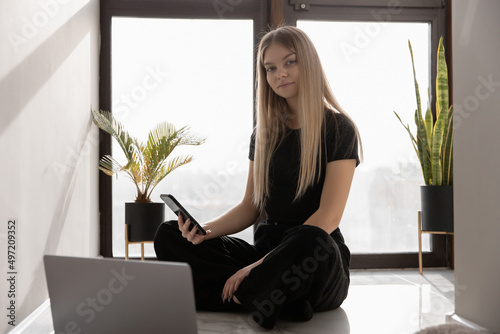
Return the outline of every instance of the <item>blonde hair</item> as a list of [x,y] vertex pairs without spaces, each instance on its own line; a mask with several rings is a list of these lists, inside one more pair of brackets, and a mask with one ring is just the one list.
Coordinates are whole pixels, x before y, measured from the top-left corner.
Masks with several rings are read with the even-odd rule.
[[[267,33],[260,41],[257,57],[257,76],[256,80],[257,92],[257,114],[255,148],[253,177],[254,187],[253,201],[256,206],[263,207],[266,198],[270,192],[269,171],[271,158],[278,144],[283,138],[286,128],[286,111],[287,103],[285,99],[275,94],[267,82],[264,64],[264,53],[269,46],[274,43],[280,44],[296,54],[297,64],[299,68],[300,82],[299,86],[297,112],[298,122],[301,126],[300,137],[300,167],[298,185],[295,196],[295,200],[299,199],[306,191],[308,187],[319,181],[320,176],[322,151],[321,142],[324,125],[325,109],[342,114],[351,120],[334,97],[325,75],[314,45],[307,35],[300,29],[290,26],[283,26]],[[361,143],[357,129],[351,119],[359,145]],[[355,140],[353,142],[350,148],[354,148]]]

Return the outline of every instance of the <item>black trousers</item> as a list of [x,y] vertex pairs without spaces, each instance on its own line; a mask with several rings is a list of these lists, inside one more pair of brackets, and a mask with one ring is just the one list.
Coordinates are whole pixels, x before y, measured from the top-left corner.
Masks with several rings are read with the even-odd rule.
[[[183,238],[178,228],[177,221],[169,221],[160,225],[155,236],[154,246],[158,260],[164,261],[187,262],[192,269],[197,309],[211,311],[250,311],[255,321],[267,328],[272,328],[280,315],[294,316],[299,320],[309,320],[312,315],[307,312],[329,310],[339,307],[347,295],[349,284],[349,269],[350,253],[338,228],[330,235],[320,228],[307,225],[292,226],[261,222],[255,233],[255,246],[237,238],[225,236],[205,241],[195,246]],[[221,294],[226,280],[240,269],[259,260],[268,253],[261,265],[254,268],[241,284],[235,294],[242,305],[231,302],[222,302]]]

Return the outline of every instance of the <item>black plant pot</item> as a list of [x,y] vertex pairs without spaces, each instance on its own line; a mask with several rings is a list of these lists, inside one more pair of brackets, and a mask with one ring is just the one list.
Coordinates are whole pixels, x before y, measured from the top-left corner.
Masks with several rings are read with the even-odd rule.
[[159,225],[164,222],[165,218],[164,203],[134,203],[125,203],[125,224],[127,224],[128,234],[128,240],[132,242],[145,241],[154,241],[154,236]]
[[442,185],[440,186],[421,186],[421,200],[422,222],[422,231],[429,231],[453,232],[453,186],[449,185]]

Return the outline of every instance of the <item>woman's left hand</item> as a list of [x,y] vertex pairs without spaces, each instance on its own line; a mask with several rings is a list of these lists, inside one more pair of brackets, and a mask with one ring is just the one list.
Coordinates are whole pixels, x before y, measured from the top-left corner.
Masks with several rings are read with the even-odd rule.
[[222,294],[222,298],[223,302],[229,301],[234,297],[234,293],[238,288],[245,277],[247,277],[250,272],[253,268],[260,263],[256,262],[239,270],[228,279],[225,284]]

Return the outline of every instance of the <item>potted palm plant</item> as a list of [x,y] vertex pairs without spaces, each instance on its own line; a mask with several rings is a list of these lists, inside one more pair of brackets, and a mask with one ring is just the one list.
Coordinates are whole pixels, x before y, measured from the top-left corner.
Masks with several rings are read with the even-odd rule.
[[189,133],[189,128],[185,127],[177,129],[170,123],[162,122],[149,131],[147,141],[142,143],[128,133],[122,124],[115,119],[110,112],[101,110],[97,111],[92,108],[91,112],[93,123],[102,130],[110,134],[120,146],[126,158],[125,164],[120,163],[110,155],[103,156],[99,163],[99,169],[109,176],[124,173],[134,184],[137,192],[135,202],[125,203],[125,224],[127,224],[128,236],[128,241],[152,241],[157,228],[164,220],[164,203],[153,203],[150,197],[153,190],[167,175],[177,168],[188,163],[192,160],[192,156],[180,156],[168,159],[175,148],[182,145],[201,145],[205,139]]
[[435,120],[429,102],[424,118],[422,114],[419,89],[416,77],[411,43],[408,41],[412,61],[417,107],[415,114],[415,121],[417,129],[415,135],[411,131],[408,124],[404,124],[398,114],[394,112],[409,134],[413,146],[418,156],[423,174],[425,185],[421,187],[422,225],[422,230],[431,231],[453,232],[453,107],[449,105],[448,75],[442,36],[439,41],[437,56],[436,101]]

